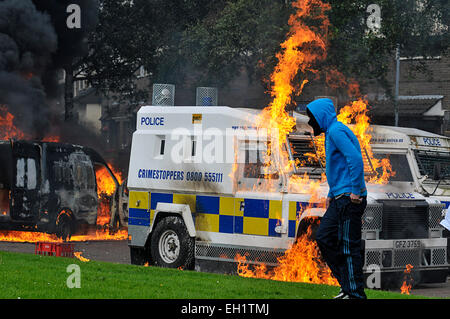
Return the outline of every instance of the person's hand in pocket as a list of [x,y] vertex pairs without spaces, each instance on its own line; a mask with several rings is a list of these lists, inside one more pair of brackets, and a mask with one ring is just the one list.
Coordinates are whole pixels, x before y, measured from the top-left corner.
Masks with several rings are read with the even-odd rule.
[[351,202],[356,204],[360,204],[362,202],[362,198],[358,195],[356,195],[352,193],[350,195]]

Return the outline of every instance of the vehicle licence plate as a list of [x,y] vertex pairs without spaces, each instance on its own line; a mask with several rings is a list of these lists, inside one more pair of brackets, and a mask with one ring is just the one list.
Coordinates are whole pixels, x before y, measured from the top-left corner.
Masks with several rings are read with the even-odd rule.
[[421,247],[421,241],[419,240],[396,240],[398,241],[394,241],[394,248],[397,249],[417,249]]

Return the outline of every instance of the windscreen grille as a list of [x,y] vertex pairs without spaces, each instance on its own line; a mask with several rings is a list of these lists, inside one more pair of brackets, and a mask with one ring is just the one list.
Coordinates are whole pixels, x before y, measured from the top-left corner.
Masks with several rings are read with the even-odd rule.
[[299,137],[289,139],[290,144],[293,158],[301,163],[307,163],[309,167],[316,168],[321,168],[321,163],[313,156],[308,156],[308,154],[316,154],[312,139],[306,136],[301,138]]
[[325,158],[323,158],[321,163],[316,156],[316,150],[313,142],[310,136],[300,135],[302,136],[290,136],[289,139],[290,153],[292,158],[295,162],[296,170],[296,174],[302,174],[307,173],[311,178],[315,178],[319,179],[325,170]]
[[420,173],[423,175],[433,176],[435,162],[441,164],[441,176],[445,176],[446,178],[450,177],[450,157],[449,153],[442,153],[426,151],[415,151],[416,158],[418,163]]
[[428,229],[429,225],[428,210],[428,204],[423,201],[384,201],[383,206],[383,214],[382,221],[383,219],[382,231],[380,235],[380,239],[413,239],[428,238]]
[[[322,156],[319,161],[316,156],[316,150],[324,150],[324,138],[315,138],[313,143],[311,136],[301,135],[289,135],[289,141],[290,149],[293,160],[297,162],[297,167],[299,167],[298,162],[303,164],[300,169],[300,173],[308,172],[310,174],[322,174],[322,167],[325,171],[326,163],[326,159]],[[363,159],[365,176],[371,176],[377,173],[374,170],[366,149],[362,149],[361,154]]]

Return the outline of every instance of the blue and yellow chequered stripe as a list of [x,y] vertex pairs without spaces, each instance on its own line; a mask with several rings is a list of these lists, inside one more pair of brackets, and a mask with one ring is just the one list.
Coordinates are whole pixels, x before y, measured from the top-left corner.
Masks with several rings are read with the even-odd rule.
[[129,193],[129,198],[128,223],[129,225],[148,226],[150,225],[150,214],[148,209],[149,207],[149,192],[138,192],[134,191]]
[[[281,224],[282,212],[282,202],[278,200],[252,199],[246,199],[230,197],[183,194],[153,193],[130,191],[129,202],[129,225],[149,226],[150,222],[153,218],[156,206],[158,202],[182,204],[188,204],[193,214],[194,222],[197,230],[214,232],[269,236],[272,237],[281,237],[281,234],[275,232],[275,227]],[[299,213],[306,207],[307,203],[301,202],[289,202],[288,237],[295,237],[295,233]],[[240,207],[244,207],[242,211]]]

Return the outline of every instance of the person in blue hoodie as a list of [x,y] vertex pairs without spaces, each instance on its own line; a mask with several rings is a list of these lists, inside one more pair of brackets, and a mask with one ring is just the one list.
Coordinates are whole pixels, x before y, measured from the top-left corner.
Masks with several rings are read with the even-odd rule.
[[364,178],[364,166],[359,141],[352,131],[344,124],[337,120],[335,108],[331,99],[322,98],[309,103],[306,110],[309,118],[308,124],[312,127],[315,136],[325,132],[326,174],[329,190],[326,202],[327,209],[316,233],[316,240],[322,255],[341,287],[341,291],[335,298],[349,299],[354,298],[367,299],[364,291],[363,256],[361,249],[361,217],[367,205],[366,197],[367,193]]

